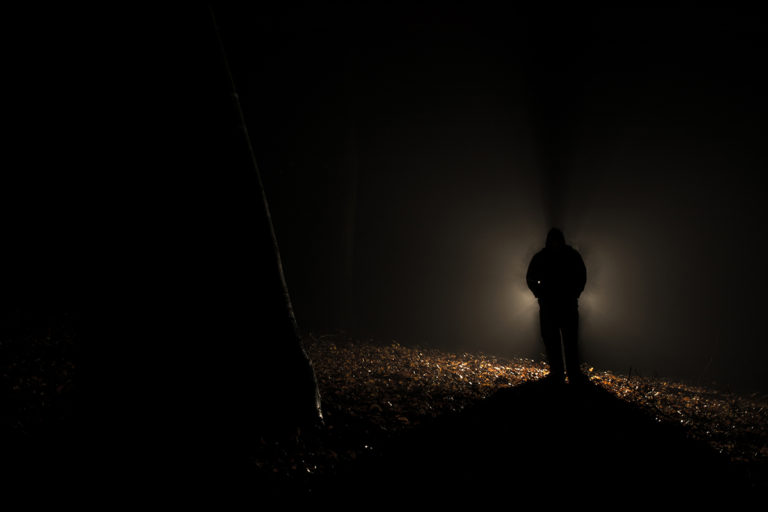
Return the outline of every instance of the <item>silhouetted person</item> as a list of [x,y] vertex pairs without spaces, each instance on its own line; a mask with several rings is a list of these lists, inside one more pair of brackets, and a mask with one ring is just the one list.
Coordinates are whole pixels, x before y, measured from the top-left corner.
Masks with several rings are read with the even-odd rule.
[[[550,367],[550,379],[554,382],[560,383],[564,381],[563,352],[565,356],[565,369],[571,383],[582,383],[586,379],[580,371],[580,362],[578,352],[578,299],[585,286],[586,280],[586,269],[581,256],[575,249],[565,243],[564,235],[559,229],[553,228],[548,233],[545,247],[532,258],[526,275],[527,285],[539,301],[541,333]],[[561,352],[561,331],[563,349]]]

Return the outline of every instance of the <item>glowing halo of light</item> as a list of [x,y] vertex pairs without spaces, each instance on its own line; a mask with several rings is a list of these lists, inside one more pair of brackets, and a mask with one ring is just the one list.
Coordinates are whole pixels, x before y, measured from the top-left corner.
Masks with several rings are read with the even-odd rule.
[[518,324],[523,321],[531,321],[538,313],[538,301],[529,289],[524,285],[518,285],[513,287],[510,293],[509,308],[509,320],[514,323]]

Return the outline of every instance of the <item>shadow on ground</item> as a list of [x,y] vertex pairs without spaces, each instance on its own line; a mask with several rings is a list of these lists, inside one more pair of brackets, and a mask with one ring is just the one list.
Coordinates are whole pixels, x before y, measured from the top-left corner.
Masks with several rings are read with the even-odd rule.
[[453,500],[474,499],[511,502],[522,497],[537,497],[545,504],[574,500],[583,503],[586,497],[600,498],[607,492],[622,493],[626,500],[654,497],[678,497],[739,496],[750,491],[750,485],[728,465],[727,460],[705,444],[687,438],[683,429],[673,425],[659,423],[646,412],[593,385],[558,386],[538,381],[500,391],[485,401],[463,411],[407,433],[377,455],[346,468],[334,480],[325,482],[311,491],[315,498],[383,501],[418,500],[449,502]]
[[[443,505],[456,503],[513,504],[520,500],[539,500],[542,505],[577,503],[599,505],[608,494],[621,497],[613,505],[681,498],[687,503],[718,498],[736,500],[766,490],[755,485],[706,444],[687,438],[682,427],[659,423],[645,411],[596,386],[555,386],[539,380],[499,391],[495,395],[456,414],[444,416],[392,439],[375,453],[339,468],[335,476],[315,478],[309,488],[288,488],[255,479],[247,464],[234,457],[207,457],[194,442],[177,443],[177,452],[169,449],[165,440],[180,437],[176,431],[142,448],[143,441],[126,436],[121,443],[104,444],[97,455],[86,458],[74,434],[56,430],[57,435],[5,438],[2,464],[14,477],[1,479],[7,489],[29,498],[36,497],[64,503],[69,498],[114,502],[197,503],[202,497],[213,503],[264,504],[267,498],[278,498],[282,503],[297,500],[367,508],[372,505],[427,503]],[[88,446],[102,446],[90,440]]]

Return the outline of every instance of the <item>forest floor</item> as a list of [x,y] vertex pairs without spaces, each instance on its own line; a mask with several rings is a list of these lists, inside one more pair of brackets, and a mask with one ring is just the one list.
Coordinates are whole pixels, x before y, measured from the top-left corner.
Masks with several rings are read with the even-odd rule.
[[482,490],[515,488],[545,494],[552,489],[565,488],[577,494],[606,487],[646,495],[683,496],[700,491],[699,496],[739,494],[768,491],[768,397],[755,394],[747,396],[655,378],[620,375],[583,366],[590,383],[580,386],[547,384],[547,364],[528,359],[507,359],[476,353],[449,353],[433,349],[411,348],[394,343],[385,346],[348,339],[341,335],[309,336],[303,341],[318,377],[323,404],[324,428],[278,442],[263,439],[254,460],[265,489],[276,495],[339,496],[371,495],[393,499],[402,494],[458,498]]
[[[405,497],[446,502],[480,496],[495,502],[508,500],[510,495],[538,496],[545,503],[552,500],[552,490],[560,497],[598,497],[605,488],[625,493],[626,499],[674,494],[679,497],[745,496],[768,491],[768,396],[744,395],[655,378],[619,375],[584,365],[588,385],[554,385],[546,383],[547,364],[529,359],[496,357],[479,353],[451,353],[439,350],[359,341],[338,334],[304,338],[304,346],[313,363],[322,395],[323,425],[278,439],[257,439],[245,466],[242,480],[253,495],[320,500],[356,500],[399,501]],[[72,415],[72,381],[76,374],[77,344],[69,333],[35,333],[0,343],[3,362],[1,427],[6,448],[21,438],[35,444],[34,432],[51,431]],[[54,482],[72,463],[63,460],[47,469]],[[75,447],[66,456],[77,457]],[[22,455],[27,448],[12,448]]]

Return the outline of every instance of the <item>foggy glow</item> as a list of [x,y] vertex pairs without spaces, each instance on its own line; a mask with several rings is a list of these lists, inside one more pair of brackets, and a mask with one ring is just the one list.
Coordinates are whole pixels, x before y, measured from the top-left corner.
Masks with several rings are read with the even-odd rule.
[[[768,284],[766,221],[763,180],[765,103],[763,81],[748,63],[763,47],[762,29],[749,32],[700,12],[703,25],[662,24],[663,39],[647,36],[645,21],[589,24],[580,42],[553,28],[551,39],[525,27],[527,17],[515,17],[520,27],[467,38],[460,53],[440,22],[416,31],[389,31],[393,45],[372,37],[361,49],[341,30],[333,41],[297,30],[269,65],[275,80],[248,82],[247,95],[262,120],[253,138],[263,145],[266,172],[274,183],[270,199],[295,310],[303,328],[333,332],[339,326],[362,337],[538,357],[542,350],[536,301],[525,284],[525,269],[553,224],[563,229],[567,242],[581,252],[587,267],[587,284],[580,300],[581,347],[585,357],[598,367],[627,372],[630,366],[644,371],[765,388],[768,344],[762,343]],[[689,47],[680,30],[698,37],[709,22],[739,37],[710,39],[733,50],[713,52],[706,44]],[[259,59],[241,58],[265,47],[258,33],[241,26],[256,38],[237,63],[244,78]],[[339,76],[319,55],[338,57],[349,60],[349,69]],[[293,88],[311,67],[323,87]],[[678,57],[693,48],[700,58],[678,67]],[[425,68],[419,56],[426,47],[435,58]],[[558,41],[582,45],[568,52]],[[306,40],[319,47],[308,54]],[[681,102],[681,90],[694,94]],[[561,66],[547,65],[555,57]]]
[[523,284],[521,285],[515,286],[511,294],[510,307],[510,315],[514,321],[530,318],[538,314],[538,304],[537,300],[530,290]]
[[595,291],[591,291],[585,290],[579,298],[579,309],[581,313],[585,314],[597,314],[600,310],[600,294]]

